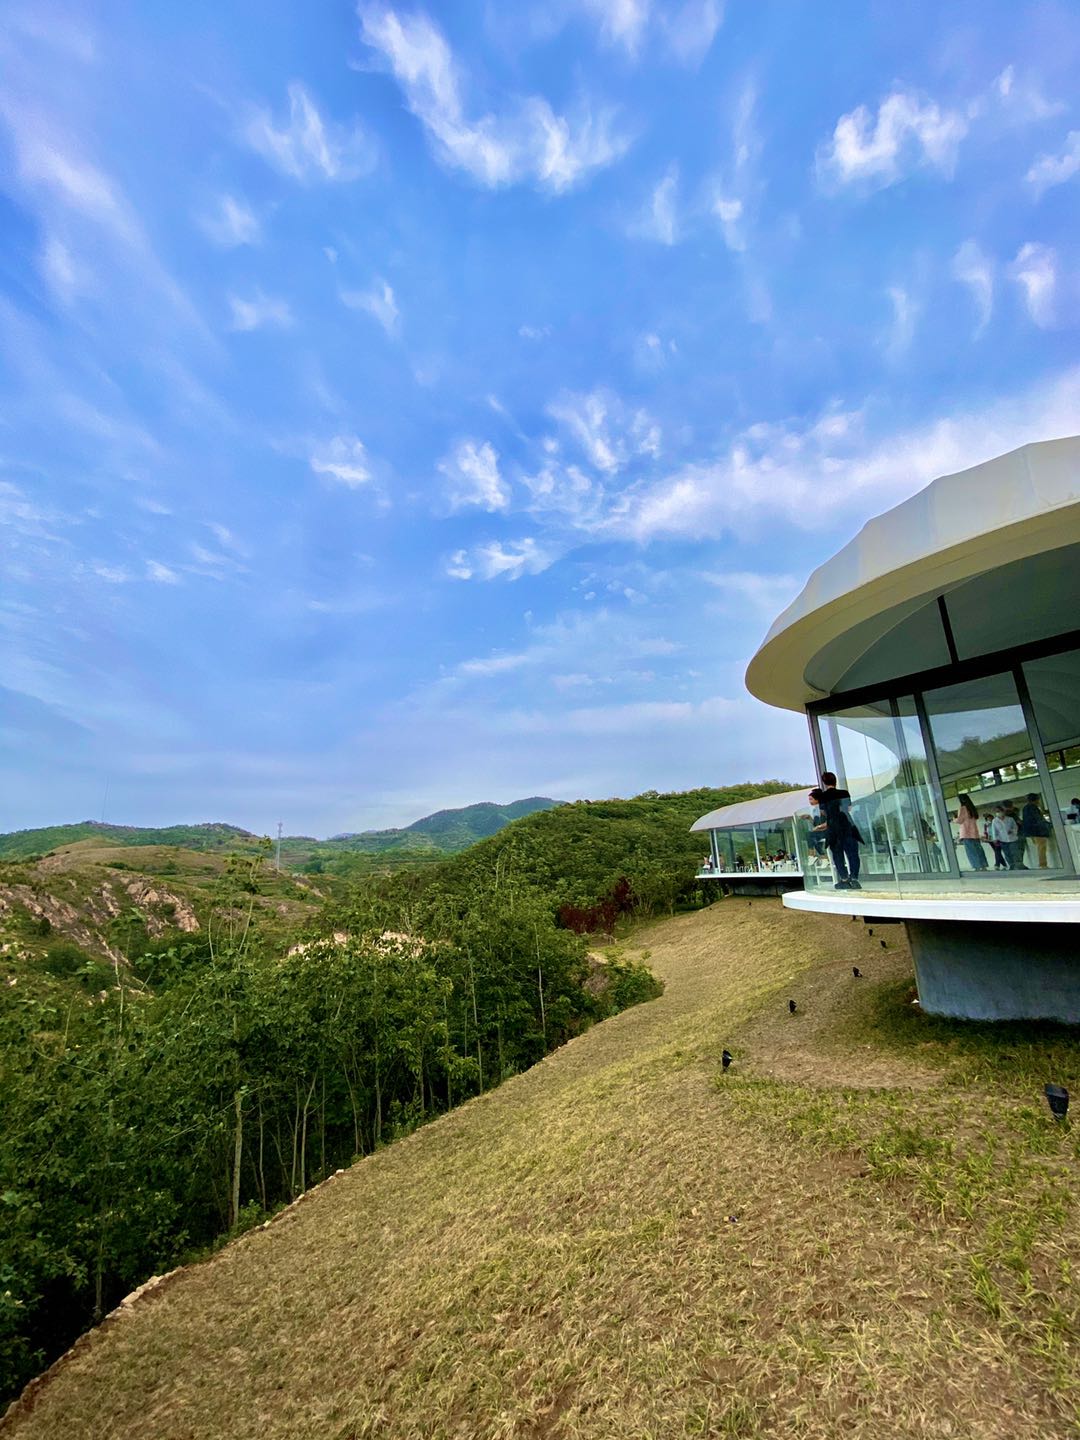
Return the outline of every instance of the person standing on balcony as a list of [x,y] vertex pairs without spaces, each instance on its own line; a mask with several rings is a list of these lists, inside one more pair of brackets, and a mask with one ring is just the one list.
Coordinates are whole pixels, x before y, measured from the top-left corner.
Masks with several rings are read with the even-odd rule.
[[961,793],[958,797],[958,810],[955,818],[958,823],[960,839],[966,852],[968,861],[972,870],[984,870],[988,868],[978,825],[979,810],[967,793]]
[[824,829],[826,841],[833,860],[836,876],[835,889],[862,889],[859,879],[861,864],[859,850],[862,837],[849,812],[851,800],[850,791],[837,788],[837,777],[833,772],[825,771],[821,775],[822,788],[818,791],[816,799],[824,821],[816,828]]
[[1020,833],[1025,841],[1029,839],[1033,841],[1036,849],[1038,868],[1048,868],[1047,840],[1051,833],[1051,827],[1042,809],[1039,793],[1030,793],[1026,797],[1021,814]]

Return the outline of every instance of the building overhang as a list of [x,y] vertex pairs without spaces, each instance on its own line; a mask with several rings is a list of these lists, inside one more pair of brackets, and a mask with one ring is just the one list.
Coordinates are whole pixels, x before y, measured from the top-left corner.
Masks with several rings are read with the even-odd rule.
[[746,686],[759,700],[795,711],[814,701],[1036,641],[1075,627],[1080,617],[1080,437],[1035,443],[958,474],[941,477],[916,495],[868,523],[852,541],[812,574],[803,591],[775,622],[747,669]]

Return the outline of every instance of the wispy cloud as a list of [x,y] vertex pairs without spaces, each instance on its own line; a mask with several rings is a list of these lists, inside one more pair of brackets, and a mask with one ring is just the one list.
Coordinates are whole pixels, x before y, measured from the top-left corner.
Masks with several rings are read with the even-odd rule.
[[637,487],[612,505],[603,531],[644,541],[664,536],[691,538],[757,531],[767,516],[770,525],[781,519],[801,529],[811,529],[870,514],[915,492],[935,477],[971,466],[1029,442],[1074,433],[1080,404],[1080,371],[1078,367],[983,408],[961,411],[916,428],[868,437],[864,419],[827,415],[803,425],[758,425],[748,429],[714,460],[689,464],[657,481]]
[[968,239],[958,248],[952,260],[951,272],[954,279],[969,288],[976,308],[978,323],[975,334],[981,335],[989,323],[993,313],[994,295],[994,264],[974,240]]
[[379,278],[369,291],[342,291],[341,298],[345,306],[363,311],[372,317],[384,330],[388,336],[395,337],[399,331],[400,314],[393,289],[387,281]]
[[164,564],[154,560],[147,560],[146,565],[146,578],[154,583],[172,585],[180,584],[180,578],[175,570]]
[[485,542],[470,549],[455,551],[446,565],[446,573],[451,578],[462,580],[478,579],[485,580],[503,579],[513,581],[529,574],[537,574],[548,568],[557,557],[556,552],[541,546],[534,537],[526,537],[520,540]]
[[918,304],[908,289],[899,285],[889,286],[887,293],[892,310],[892,318],[885,337],[884,347],[889,359],[895,362],[903,358],[910,349],[914,336],[919,310]]
[[1056,154],[1044,154],[1033,163],[1026,176],[1027,183],[1031,186],[1039,198],[1049,189],[1067,182],[1080,173],[1080,129],[1068,132],[1062,151]]
[[636,55],[648,22],[651,8],[650,0],[582,0],[585,9],[593,15],[599,24],[601,36],[608,44],[620,46],[632,55]]
[[585,393],[563,392],[548,408],[548,412],[581,448],[592,465],[601,472],[614,475],[634,457],[646,455],[655,458],[660,454],[661,433],[658,425],[644,409],[627,407],[618,395],[609,389],[601,387]]
[[700,63],[711,46],[723,20],[722,0],[667,0],[655,7],[651,0],[577,0],[581,7],[598,25],[601,41],[607,46],[620,49],[632,60],[638,60],[651,46],[660,49],[681,65],[694,66]]
[[374,164],[374,146],[356,121],[346,126],[324,118],[303,84],[295,82],[288,86],[288,116],[279,122],[268,109],[256,109],[244,127],[243,134],[249,145],[282,173],[300,181],[348,181],[367,173]]
[[315,474],[329,477],[350,488],[359,488],[372,481],[372,474],[363,442],[356,435],[338,435],[317,446],[309,456],[309,466]]
[[568,190],[593,171],[611,164],[625,152],[630,140],[615,130],[613,114],[605,109],[595,112],[584,103],[573,116],[557,114],[543,97],[511,98],[504,110],[471,117],[467,111],[459,67],[444,35],[425,13],[403,15],[384,5],[361,6],[362,39],[383,57],[402,90],[409,108],[430,134],[437,158],[447,167],[461,170],[490,189],[526,179],[556,193]]
[[1042,243],[1030,242],[1022,246],[1010,267],[1010,274],[1022,290],[1026,306],[1032,321],[1041,328],[1052,328],[1056,322],[1057,257],[1053,248]]
[[263,328],[288,328],[294,322],[288,303],[280,298],[268,296],[257,291],[252,297],[246,298],[231,294],[228,299],[231,314],[230,327],[233,331],[248,332]]
[[840,117],[829,140],[818,149],[817,164],[819,176],[824,182],[845,185],[864,181],[881,187],[893,184],[918,168],[930,168],[949,178],[954,170],[959,147],[968,130],[968,120],[960,111],[944,109],[935,102],[910,92],[895,91],[881,102],[875,116],[865,104]]
[[498,454],[490,443],[467,439],[460,441],[452,453],[439,463],[438,470],[446,478],[449,502],[455,510],[475,505],[492,513],[508,510],[511,496],[509,485],[500,473]]
[[262,238],[261,224],[252,210],[242,201],[227,193],[220,196],[215,208],[201,216],[198,223],[206,235],[216,244],[226,248],[258,244]]
[[675,244],[680,236],[677,215],[677,203],[679,179],[679,167],[673,163],[655,186],[643,213],[631,228],[632,233],[671,246]]
[[723,21],[724,8],[719,0],[685,0],[684,4],[665,7],[659,19],[668,47],[674,58],[684,65],[693,66],[700,64],[711,47]]

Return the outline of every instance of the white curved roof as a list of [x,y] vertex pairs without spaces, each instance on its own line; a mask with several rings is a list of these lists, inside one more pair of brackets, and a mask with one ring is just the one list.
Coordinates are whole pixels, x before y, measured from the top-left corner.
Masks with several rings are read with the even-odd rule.
[[937,597],[943,595],[961,660],[1074,629],[1080,622],[1080,548],[1080,510],[1080,436],[1031,444],[973,468],[935,480],[910,499],[867,523],[855,538],[813,573],[801,593],[775,622],[747,669],[746,684],[752,694],[768,703],[797,710],[810,700],[951,663]]
[[760,797],[717,809],[699,818],[690,828],[692,832],[745,826],[790,818],[799,811],[808,809],[807,788]]

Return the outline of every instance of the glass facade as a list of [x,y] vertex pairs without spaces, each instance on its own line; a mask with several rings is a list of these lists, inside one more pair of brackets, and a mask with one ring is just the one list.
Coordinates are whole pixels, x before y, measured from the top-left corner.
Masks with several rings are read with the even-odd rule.
[[764,875],[800,873],[797,857],[794,819],[787,818],[737,827],[710,830],[710,854],[703,859],[698,871],[699,879],[722,875]]
[[[863,888],[913,893],[937,890],[1024,888],[1045,881],[1061,885],[1080,876],[1080,649],[1024,659],[1020,651],[1011,667],[998,664],[982,673],[971,663],[963,664],[955,682],[919,687],[910,679],[895,692],[871,696],[861,691],[854,704],[840,696],[808,707],[820,770],[836,772],[839,786],[851,792],[850,814],[863,839],[858,851]],[[835,874],[815,815],[797,816],[796,837],[807,888],[834,885]]]

